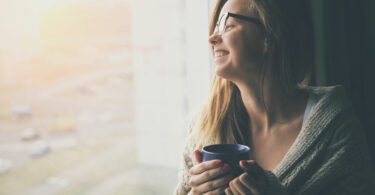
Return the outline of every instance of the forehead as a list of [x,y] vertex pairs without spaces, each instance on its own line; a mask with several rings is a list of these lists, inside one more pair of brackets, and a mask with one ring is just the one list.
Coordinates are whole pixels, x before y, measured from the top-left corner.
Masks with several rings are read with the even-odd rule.
[[229,12],[243,15],[248,16],[250,16],[249,6],[251,0],[228,0],[224,5],[220,13],[220,15],[226,12]]

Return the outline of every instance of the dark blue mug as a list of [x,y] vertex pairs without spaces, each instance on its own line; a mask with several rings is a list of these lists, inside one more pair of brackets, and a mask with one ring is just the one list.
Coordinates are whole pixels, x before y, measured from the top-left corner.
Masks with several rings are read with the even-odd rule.
[[230,174],[234,177],[236,177],[246,171],[246,170],[241,167],[240,168],[239,161],[242,160],[249,160],[250,158],[250,147],[244,145],[238,144],[213,144],[215,145],[210,145],[203,147],[202,154],[202,161],[217,160],[217,159],[222,160],[223,163],[225,163],[229,164],[230,168]]

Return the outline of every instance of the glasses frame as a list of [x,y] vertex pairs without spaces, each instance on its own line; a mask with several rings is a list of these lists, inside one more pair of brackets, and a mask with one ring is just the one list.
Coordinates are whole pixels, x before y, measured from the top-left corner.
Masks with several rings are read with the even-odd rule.
[[[214,34],[217,33],[218,35],[222,35],[225,30],[226,26],[226,22],[229,17],[233,17],[239,19],[250,22],[260,25],[262,25],[262,23],[259,19],[252,17],[236,14],[228,12],[225,12],[220,16],[218,21],[216,24],[215,31],[214,29]],[[220,22],[223,21],[223,23]]]

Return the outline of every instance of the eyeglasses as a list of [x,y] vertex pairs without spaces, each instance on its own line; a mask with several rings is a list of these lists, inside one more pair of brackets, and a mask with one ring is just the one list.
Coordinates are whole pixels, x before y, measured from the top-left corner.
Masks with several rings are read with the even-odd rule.
[[214,35],[216,32],[218,35],[222,35],[226,28],[226,22],[229,17],[233,17],[236,18],[250,22],[252,22],[256,24],[262,25],[261,21],[259,19],[251,17],[235,14],[229,12],[225,12],[227,13],[222,14],[217,23],[214,31]]

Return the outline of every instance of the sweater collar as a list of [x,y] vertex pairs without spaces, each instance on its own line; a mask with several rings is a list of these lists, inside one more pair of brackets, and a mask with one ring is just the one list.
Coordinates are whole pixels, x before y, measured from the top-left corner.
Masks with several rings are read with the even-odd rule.
[[329,124],[333,121],[336,116],[349,106],[348,101],[345,97],[345,91],[342,86],[338,85],[339,86],[323,87],[306,87],[305,90],[307,90],[309,94],[315,94],[321,97],[314,108],[311,112],[309,117],[303,126],[301,130],[296,139],[288,151],[283,158],[272,172],[281,180],[300,162],[303,161],[305,155],[309,148],[317,142],[321,134],[328,128]]

